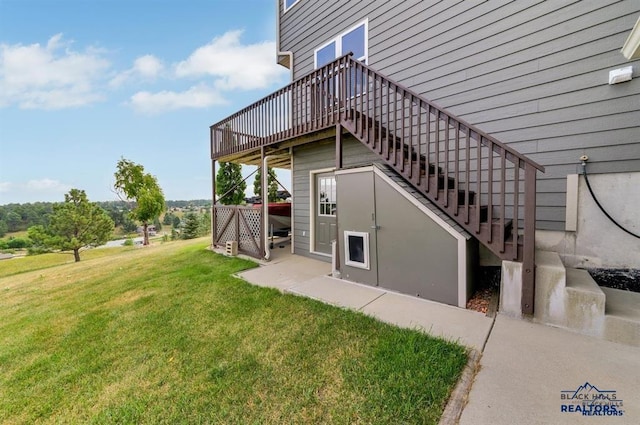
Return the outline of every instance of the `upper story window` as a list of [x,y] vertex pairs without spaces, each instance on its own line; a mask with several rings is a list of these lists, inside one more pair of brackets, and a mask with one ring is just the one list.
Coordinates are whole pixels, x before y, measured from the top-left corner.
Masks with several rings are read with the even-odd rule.
[[295,4],[301,0],[284,0],[284,12],[286,12]]
[[368,22],[365,21],[360,23],[334,38],[315,50],[314,59],[315,68],[318,68],[351,51],[354,58],[367,64],[368,54]]

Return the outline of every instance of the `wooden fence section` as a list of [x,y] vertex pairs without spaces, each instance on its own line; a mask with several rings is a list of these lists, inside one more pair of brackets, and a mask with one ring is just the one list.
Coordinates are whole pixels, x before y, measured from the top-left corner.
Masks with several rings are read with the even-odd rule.
[[257,258],[262,258],[264,254],[262,246],[261,231],[261,222],[262,214],[261,209],[249,207],[236,206],[214,205],[215,223],[213,238],[215,245],[224,245],[229,241],[236,241],[238,244],[238,251],[244,254]]

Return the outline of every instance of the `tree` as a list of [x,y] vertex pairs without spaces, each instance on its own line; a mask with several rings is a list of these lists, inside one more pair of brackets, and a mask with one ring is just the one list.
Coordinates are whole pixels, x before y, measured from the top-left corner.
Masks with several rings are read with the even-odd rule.
[[22,221],[21,215],[14,211],[10,211],[7,215],[6,222],[8,226],[8,231],[11,232],[15,232],[19,230],[20,230],[20,225]]
[[101,208],[97,203],[89,202],[84,190],[72,189],[65,196],[64,203],[54,204],[48,227],[41,225],[32,226],[28,230],[29,238],[36,244],[44,247],[66,251],[73,251],[75,262],[80,261],[79,249],[89,245],[102,245],[108,240],[114,228],[114,223],[106,211]]
[[160,216],[165,209],[165,201],[164,196],[155,176],[144,172],[144,167],[129,160],[122,158],[118,162],[115,175],[116,181],[114,187],[119,195],[129,200],[135,201],[135,206],[130,213],[131,217],[142,223],[144,235],[144,245],[149,245],[148,225]]
[[219,196],[220,203],[226,205],[236,205],[240,204],[244,201],[245,197],[246,182],[243,180],[241,172],[241,165],[239,164],[220,162],[218,171],[216,177],[216,192]]
[[201,223],[201,235],[206,235],[211,233],[211,216],[210,209],[205,209],[204,213],[200,215]]
[[169,212],[164,215],[162,223],[164,225],[171,225],[173,222],[173,214]]
[[172,222],[173,228],[178,228],[180,226],[181,222],[181,221],[180,217],[176,216],[174,216]]
[[131,233],[136,232],[138,226],[137,226],[135,222],[130,219],[127,214],[124,220],[122,226],[123,231],[126,233]]
[[1,220],[0,221],[0,237],[4,237],[8,230],[8,227],[5,221]]
[[[277,202],[277,196],[278,184],[276,178],[276,174],[274,169],[268,166],[268,175],[267,179],[268,187],[268,202]],[[255,177],[254,184],[254,194],[261,197],[261,188],[262,182],[261,169],[259,167]]]
[[201,225],[200,220],[196,214],[192,212],[188,212],[190,213],[185,214],[184,219],[185,223],[183,228],[182,235],[183,239],[192,239],[198,237],[200,234],[200,229]]

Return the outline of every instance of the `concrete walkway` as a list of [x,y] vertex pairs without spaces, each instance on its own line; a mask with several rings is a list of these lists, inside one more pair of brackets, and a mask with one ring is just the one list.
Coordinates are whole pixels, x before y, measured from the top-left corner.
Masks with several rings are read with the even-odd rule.
[[[459,422],[464,425],[498,424],[640,424],[640,349],[583,336],[559,329],[499,315],[494,321],[483,314],[329,277],[330,264],[279,251],[275,260],[258,268],[239,273],[241,277],[254,284],[309,297],[338,306],[357,310],[398,326],[421,329],[430,334],[453,340],[482,352],[480,367]],[[583,416],[572,404],[561,398],[576,391],[585,385],[579,396],[593,397],[598,391],[615,390],[617,409],[623,411],[623,416]],[[601,392],[612,399],[613,392]],[[613,411],[609,407],[592,409]]]

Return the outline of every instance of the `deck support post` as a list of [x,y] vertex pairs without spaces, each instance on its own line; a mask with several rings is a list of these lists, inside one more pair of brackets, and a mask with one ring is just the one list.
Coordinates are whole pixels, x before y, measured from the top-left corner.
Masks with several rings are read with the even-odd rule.
[[212,248],[215,248],[216,244],[217,236],[216,212],[215,208],[216,200],[216,160],[212,159],[211,163],[212,173],[212,195],[211,218],[211,226],[212,244]]
[[260,249],[266,259],[268,259],[267,254],[267,248],[266,244],[268,228],[268,190],[267,186],[268,172],[265,162],[266,157],[265,152],[265,147],[261,146],[260,150],[261,154],[261,161],[260,165],[261,169],[261,191],[262,213],[262,217],[260,229]]
[[[535,242],[536,208],[536,168],[527,162],[525,165],[525,189],[524,212],[524,228],[522,282],[522,299],[521,301],[522,313],[528,315],[533,315],[534,311],[535,293]],[[517,244],[513,246],[517,248]]]
[[336,164],[335,166],[337,170],[342,169],[343,165],[343,160],[342,137],[342,126],[339,122],[336,126],[336,150],[335,154]]
[[[336,161],[335,166],[336,170],[340,170],[343,166],[343,143],[342,132],[343,128],[341,124],[337,122],[336,127],[336,146],[335,159]],[[335,246],[335,250],[331,253],[335,255],[333,263],[336,270],[340,271],[340,259],[339,240],[340,242],[339,233],[339,227],[340,226],[336,225]],[[338,224],[338,213],[339,205],[336,211],[336,224]]]

